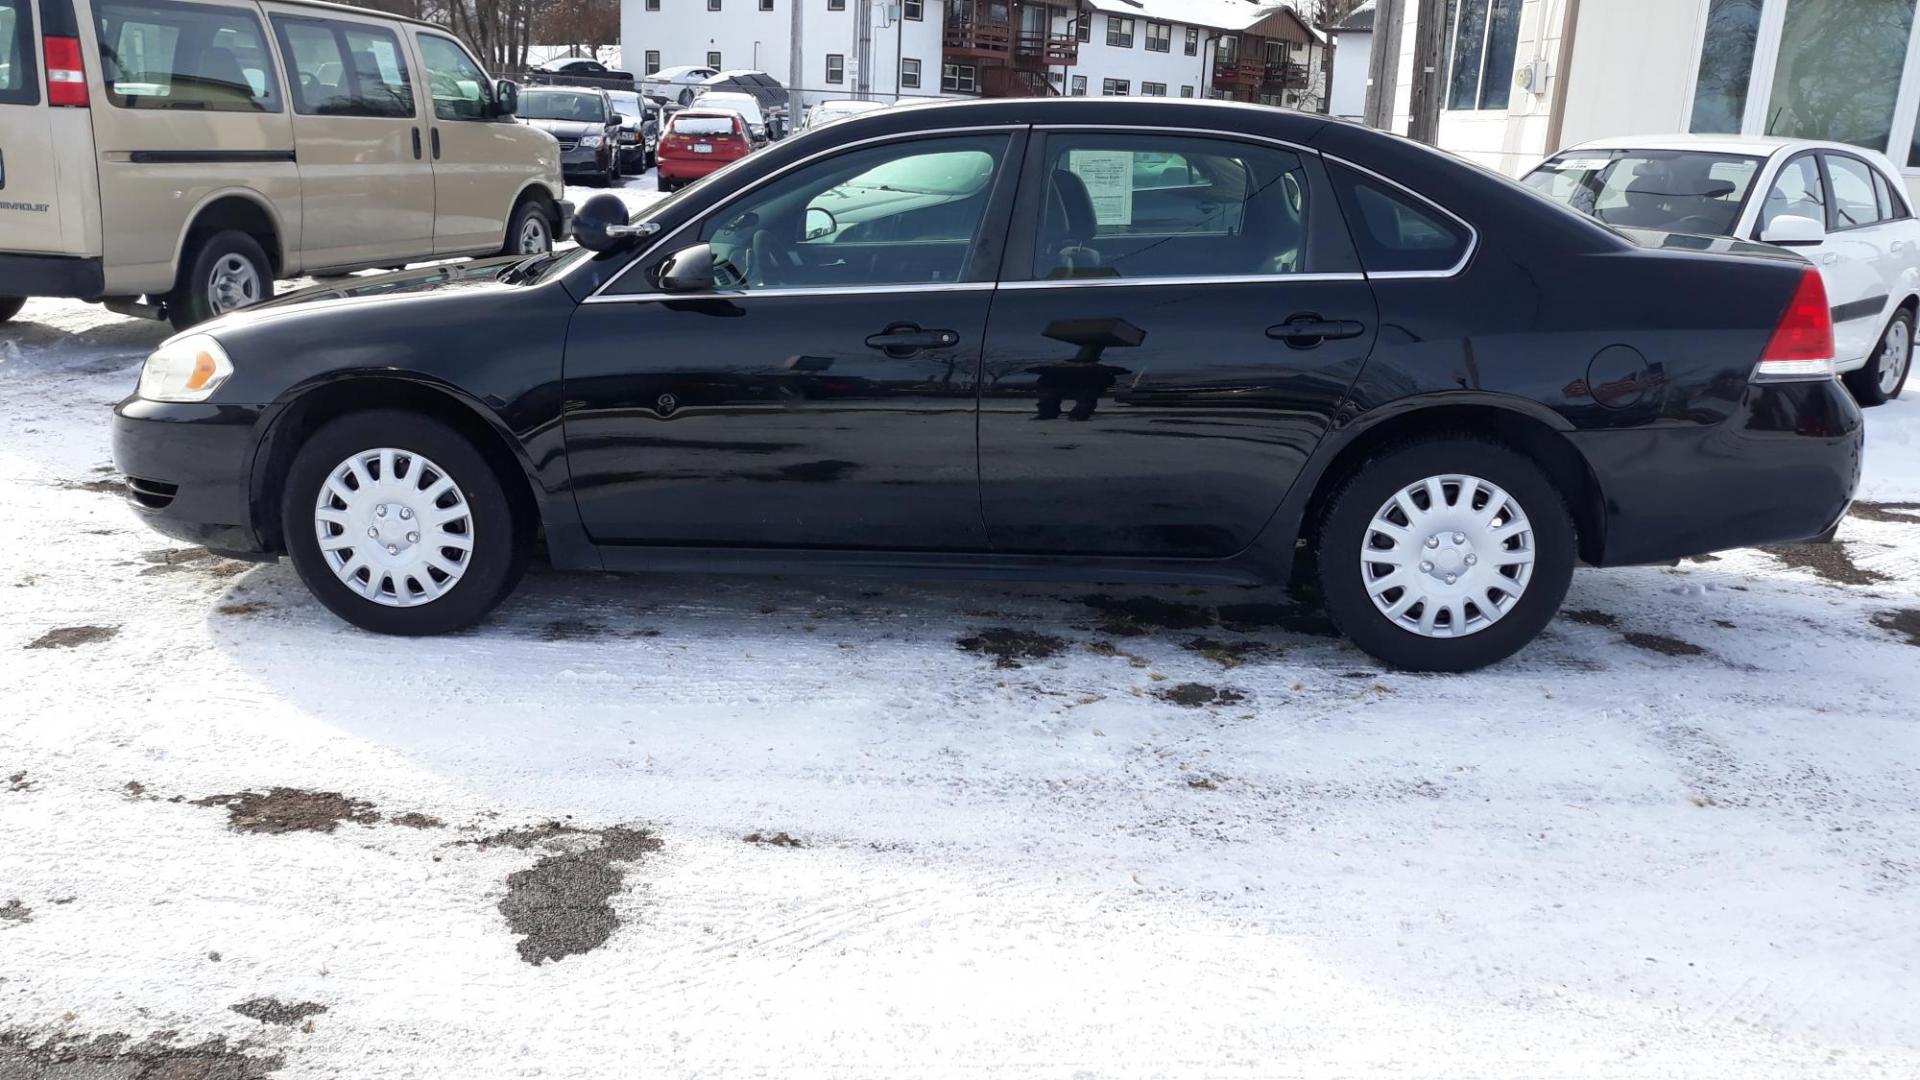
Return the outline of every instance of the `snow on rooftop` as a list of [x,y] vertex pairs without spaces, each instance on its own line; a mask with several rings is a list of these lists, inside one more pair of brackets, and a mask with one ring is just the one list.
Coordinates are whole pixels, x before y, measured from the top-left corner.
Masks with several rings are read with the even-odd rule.
[[[1265,18],[1283,10],[1294,10],[1291,3],[1256,3],[1251,0],[1086,0],[1090,6],[1102,12],[1164,22],[1188,24],[1234,31],[1243,30]],[[1324,37],[1302,18],[1302,23],[1317,40],[1324,41]]]

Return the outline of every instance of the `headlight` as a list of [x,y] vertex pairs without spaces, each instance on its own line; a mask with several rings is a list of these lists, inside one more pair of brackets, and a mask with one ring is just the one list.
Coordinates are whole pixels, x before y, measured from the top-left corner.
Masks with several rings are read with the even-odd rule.
[[581,137],[579,145],[584,148],[598,148],[602,143],[604,138],[600,135],[590,134]]
[[197,334],[170,341],[149,356],[142,370],[137,392],[140,397],[153,401],[168,402],[197,402],[206,400],[233,372],[232,363],[220,345],[209,335]]

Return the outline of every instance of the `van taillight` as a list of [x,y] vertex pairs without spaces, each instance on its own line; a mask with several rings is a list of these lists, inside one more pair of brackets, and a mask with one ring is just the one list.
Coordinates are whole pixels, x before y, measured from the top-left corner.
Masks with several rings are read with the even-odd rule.
[[1753,374],[1753,381],[1814,381],[1833,378],[1835,373],[1835,347],[1831,312],[1820,271],[1810,267],[1803,271],[1798,287],[1785,309]]
[[53,106],[88,107],[90,103],[80,41],[73,37],[48,36],[43,39],[49,104]]

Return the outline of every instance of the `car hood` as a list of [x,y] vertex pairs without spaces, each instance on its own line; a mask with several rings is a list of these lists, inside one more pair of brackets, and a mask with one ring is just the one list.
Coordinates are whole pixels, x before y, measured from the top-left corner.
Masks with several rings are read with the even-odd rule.
[[312,286],[277,296],[271,301],[248,308],[245,312],[256,312],[325,300],[393,295],[441,289],[457,283],[465,284],[498,282],[514,266],[528,257],[520,255],[510,255],[375,274],[362,275]]
[[1726,236],[1712,236],[1615,226],[1608,227],[1642,247],[1652,249],[1692,251],[1704,253],[1746,256],[1806,264],[1807,260],[1800,254],[1790,249]]
[[604,130],[603,125],[590,122],[544,119],[522,119],[523,123],[559,137],[578,138],[587,134],[598,134]]

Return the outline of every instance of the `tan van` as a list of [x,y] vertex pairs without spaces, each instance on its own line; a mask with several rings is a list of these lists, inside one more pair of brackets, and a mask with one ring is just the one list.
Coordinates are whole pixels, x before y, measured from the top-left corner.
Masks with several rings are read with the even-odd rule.
[[460,41],[442,27],[368,10],[302,0],[0,0],[0,322],[16,314],[25,296],[56,296],[105,301],[116,310],[167,318],[180,328],[271,296],[274,279],[394,266],[425,259],[545,251],[570,225],[555,139],[512,120],[518,93],[512,82],[494,84]]

